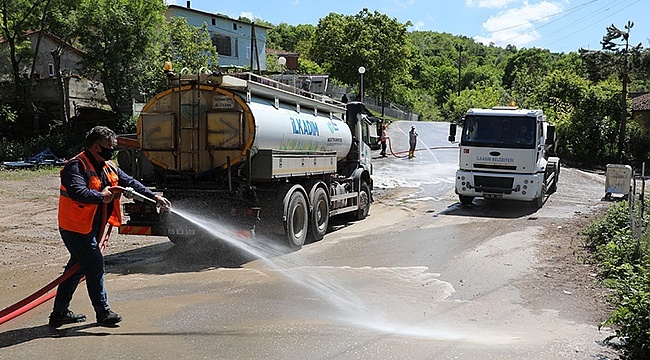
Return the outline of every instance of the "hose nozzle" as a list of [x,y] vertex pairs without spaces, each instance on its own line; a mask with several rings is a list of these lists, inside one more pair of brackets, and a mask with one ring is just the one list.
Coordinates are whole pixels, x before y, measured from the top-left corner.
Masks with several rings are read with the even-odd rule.
[[137,192],[132,188],[130,187],[127,187],[123,188],[123,195],[127,198],[137,200],[135,201],[147,202],[151,203],[155,205],[157,204],[157,201]]

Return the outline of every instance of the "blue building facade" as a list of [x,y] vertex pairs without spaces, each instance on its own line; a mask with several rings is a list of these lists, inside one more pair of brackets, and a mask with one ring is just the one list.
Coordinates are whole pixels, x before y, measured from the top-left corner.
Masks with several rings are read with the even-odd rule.
[[266,71],[266,48],[267,32],[270,28],[241,21],[224,16],[210,13],[190,8],[189,4],[185,7],[174,5],[169,5],[166,12],[167,19],[182,17],[186,19],[189,26],[201,27],[205,22],[213,44],[216,48],[219,55],[218,66],[222,68],[237,67],[248,67],[252,70]]

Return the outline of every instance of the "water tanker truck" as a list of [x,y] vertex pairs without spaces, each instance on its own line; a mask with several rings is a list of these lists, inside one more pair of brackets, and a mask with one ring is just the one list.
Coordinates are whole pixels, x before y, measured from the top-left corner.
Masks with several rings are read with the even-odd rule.
[[[168,89],[154,96],[144,107],[137,121],[137,134],[118,135],[118,161],[122,169],[170,199],[174,208],[183,208],[209,218],[228,223],[249,234],[264,234],[282,238],[291,248],[298,249],[308,240],[321,240],[327,231],[330,218],[344,214],[359,221],[367,216],[372,198],[372,168],[369,144],[370,124],[363,104],[356,102],[345,104],[320,95],[312,94],[251,73],[224,75],[217,73],[177,75],[167,70]],[[146,202],[124,203],[124,211],[129,220],[119,228],[121,234],[163,235],[178,244],[207,235],[201,229],[171,212],[162,212]]]
[[[475,197],[482,197],[486,199],[506,199],[530,202],[533,207],[538,208],[542,206],[546,195],[552,193],[556,190],[560,169],[559,158],[549,156],[555,141],[555,128],[547,122],[542,110],[526,110],[511,106],[486,109],[469,109],[462,120],[462,132],[460,136],[459,168],[456,174],[455,191],[463,205],[470,205]],[[449,141],[455,141],[456,125],[451,123]]]

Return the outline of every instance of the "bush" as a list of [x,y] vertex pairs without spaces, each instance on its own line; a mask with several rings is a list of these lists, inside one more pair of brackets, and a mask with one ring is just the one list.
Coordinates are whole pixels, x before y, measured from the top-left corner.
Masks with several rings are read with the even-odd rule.
[[647,269],[649,264],[633,266],[629,265],[625,267],[625,273],[620,280],[616,282],[613,288],[615,291],[611,300],[618,305],[605,324],[617,325],[616,335],[626,341],[625,346],[626,355],[631,359],[646,359],[650,357],[650,271]]
[[623,278],[626,272],[626,266],[630,264],[636,263],[638,259],[637,248],[638,241],[634,239],[629,229],[617,233],[612,240],[604,244],[596,246],[596,257],[601,265],[601,275],[608,279],[616,279]]
[[614,238],[615,234],[630,228],[630,219],[627,201],[621,201],[610,206],[606,214],[603,218],[596,220],[582,233],[587,236],[586,244],[594,248],[607,243]]
[[[4,161],[25,160],[47,149],[49,149],[55,154],[60,157],[67,158],[76,154],[80,150],[76,148],[76,152],[72,151],[72,146],[68,144],[64,135],[51,135],[49,136],[41,136],[34,138],[26,139],[23,143],[16,140],[11,140],[4,138],[0,140],[0,161]],[[72,155],[69,153],[74,152]]]
[[[626,354],[631,359],[645,359],[650,358],[650,282],[649,257],[650,231],[645,220],[639,227],[646,230],[639,236],[635,236],[630,226],[630,214],[627,200],[611,205],[604,217],[591,224],[584,232],[587,237],[587,242],[596,252],[596,259],[600,262],[601,274],[604,278],[604,284],[614,291],[608,301],[614,305],[615,309],[603,325],[613,325],[617,327],[615,335],[623,340]],[[634,214],[635,218],[639,218],[638,213],[635,208]]]

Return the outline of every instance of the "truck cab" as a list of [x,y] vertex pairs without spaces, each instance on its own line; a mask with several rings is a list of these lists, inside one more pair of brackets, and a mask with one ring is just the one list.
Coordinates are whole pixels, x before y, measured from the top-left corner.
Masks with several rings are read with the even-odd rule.
[[[559,173],[559,158],[549,156],[555,141],[554,127],[547,122],[542,110],[527,110],[514,107],[497,107],[489,109],[469,109],[461,122],[459,166],[456,176],[455,190],[462,204],[470,205],[475,197],[482,197],[488,199],[505,199],[531,202],[536,207],[542,207],[545,195],[555,191]],[[456,124],[452,124],[450,131],[450,141],[455,141]]]

